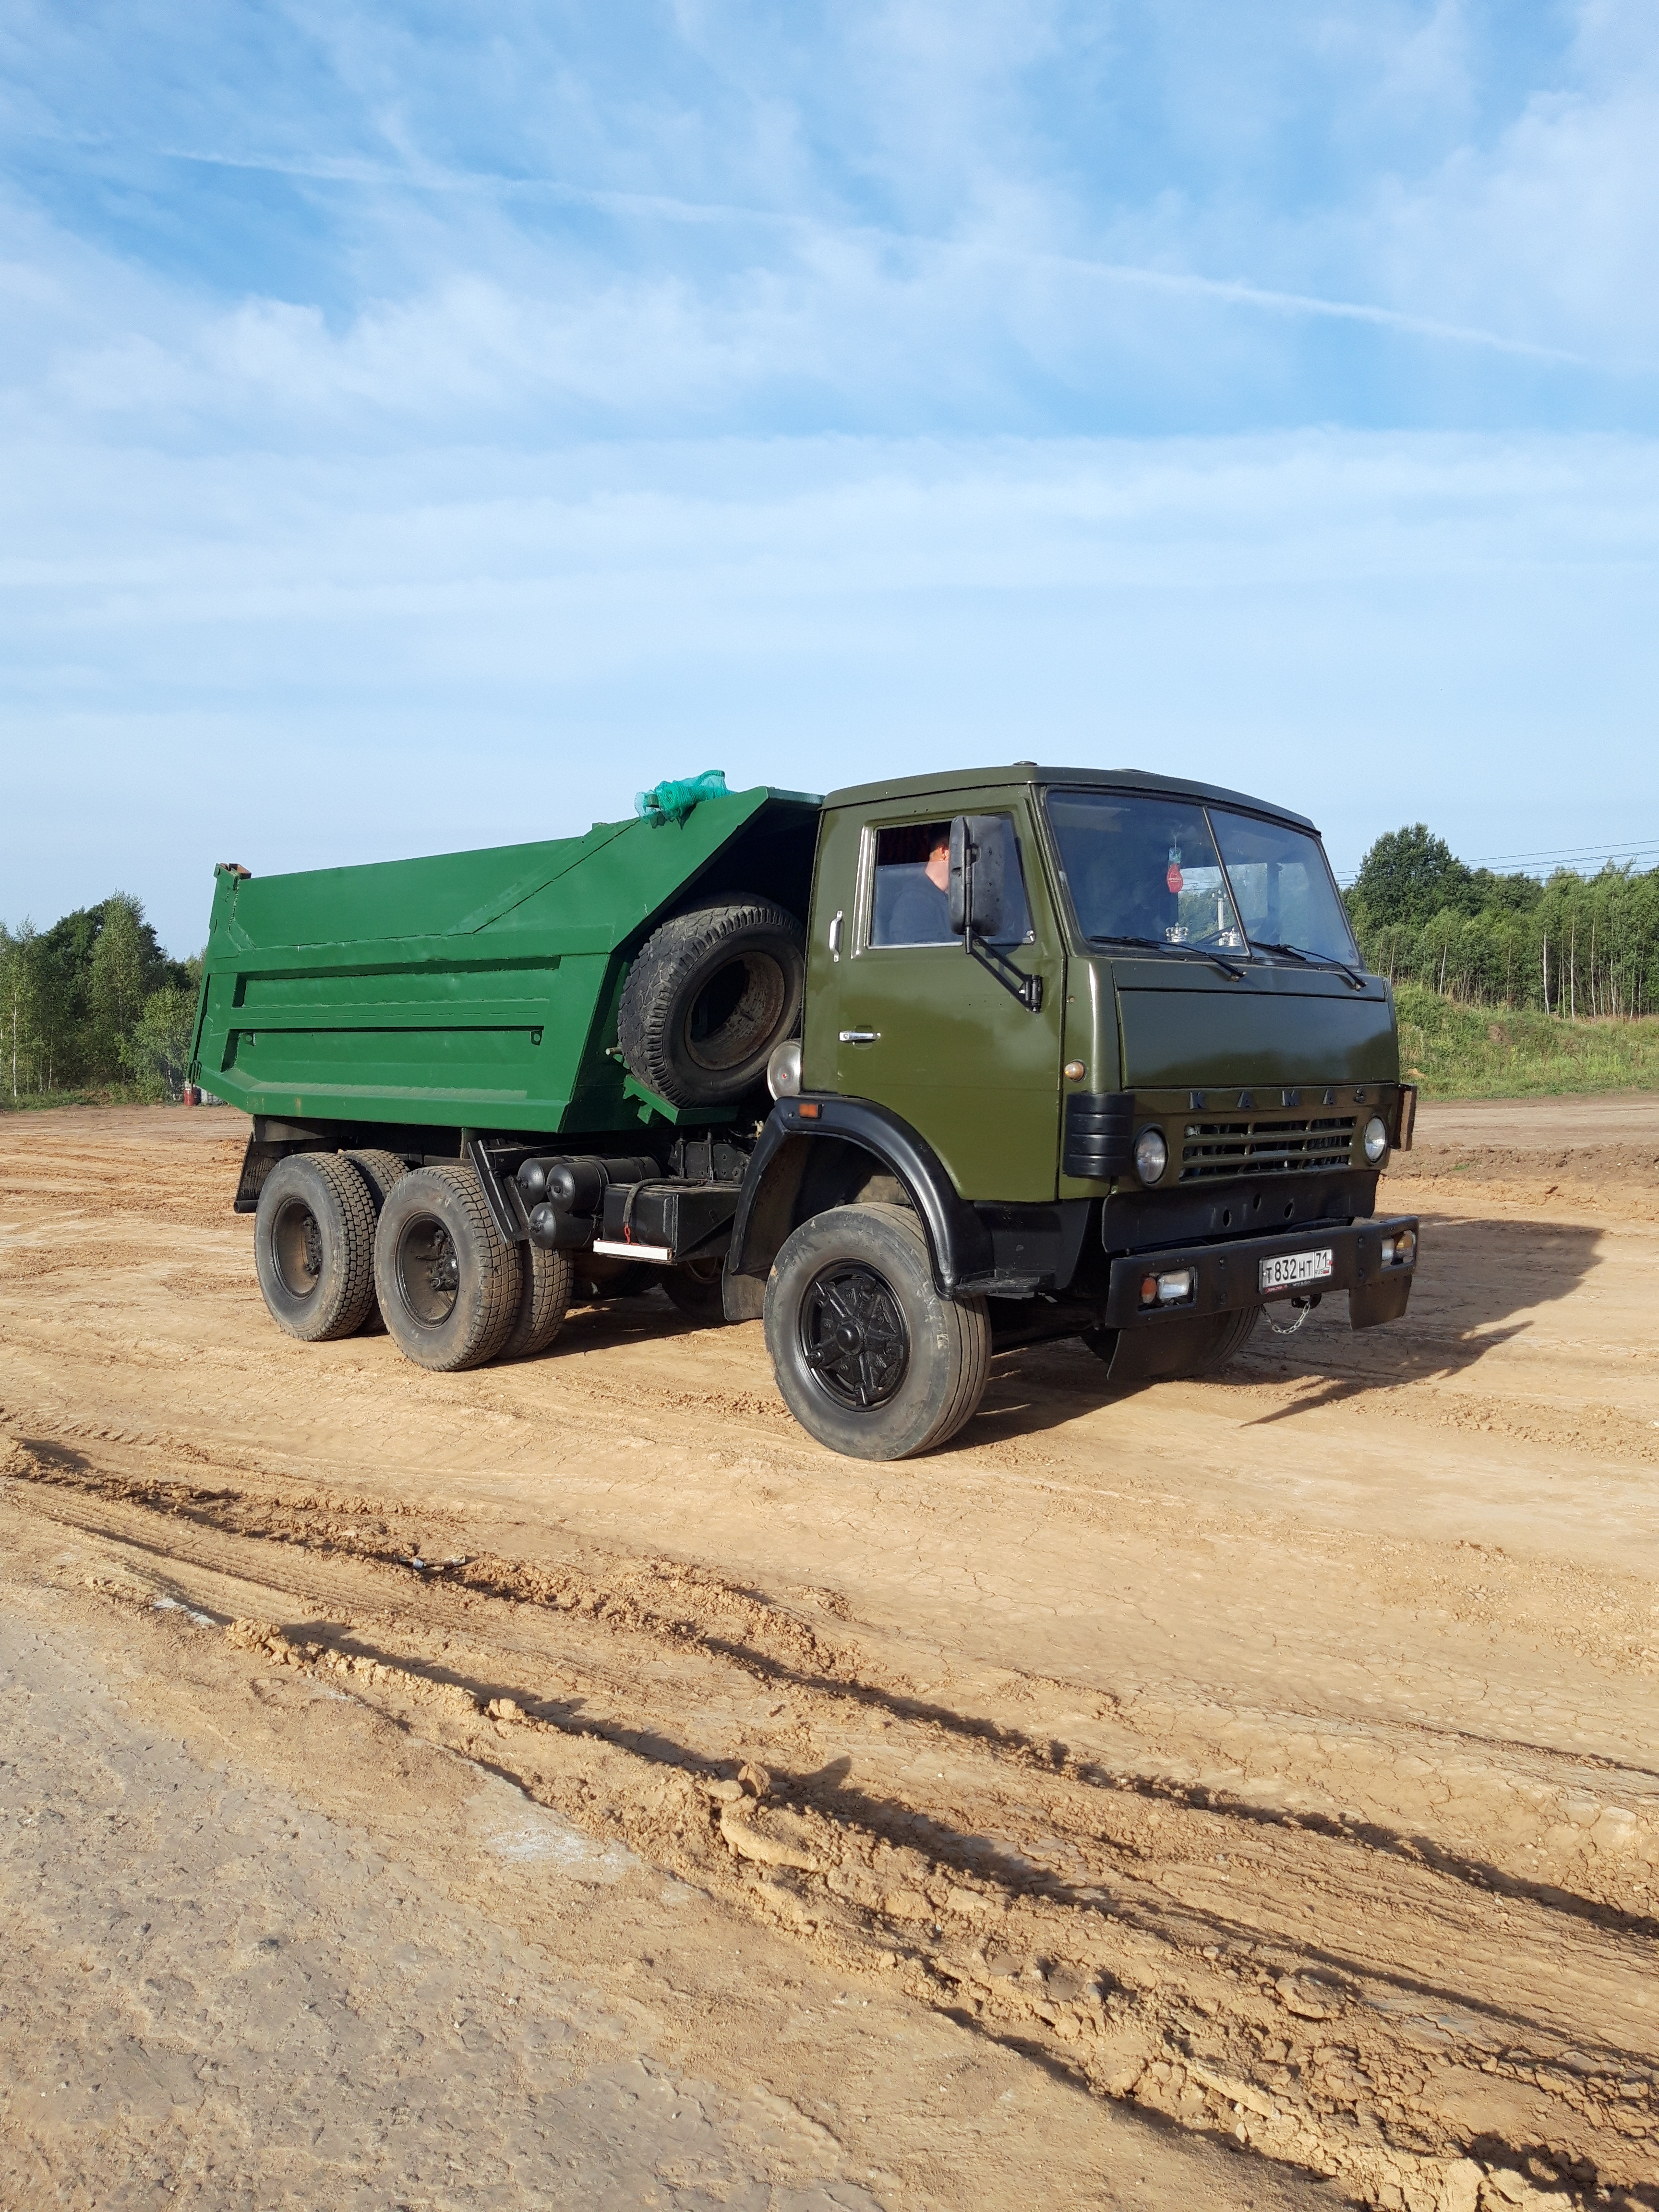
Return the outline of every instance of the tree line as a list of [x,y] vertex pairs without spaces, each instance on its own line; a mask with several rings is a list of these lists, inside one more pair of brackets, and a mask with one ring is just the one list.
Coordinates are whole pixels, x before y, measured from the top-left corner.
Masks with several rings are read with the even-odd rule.
[[1659,1012],[1659,871],[1610,863],[1591,877],[1559,868],[1547,878],[1469,867],[1421,823],[1380,836],[1366,854],[1346,901],[1366,964],[1395,981],[1419,981],[1461,1003],[1510,1009],[1534,1008],[1575,1018],[1629,1018]]
[[9,1101],[90,1087],[129,1087],[152,1099],[179,1096],[188,1066],[202,963],[198,956],[179,963],[165,953],[138,898],[117,891],[97,905],[76,910],[42,932],[27,920],[15,929],[0,923],[0,1085]]
[[[1345,899],[1366,965],[1396,982],[1418,981],[1462,1004],[1539,1009],[1577,1018],[1627,1018],[1659,1012],[1659,871],[1610,864],[1591,877],[1561,869],[1546,878],[1468,866],[1424,823],[1386,833],[1370,847]],[[129,1087],[150,1098],[178,1097],[186,1079],[202,967],[199,955],[179,963],[164,952],[137,897],[117,891],[97,905],[67,915],[46,930],[0,924],[0,1093],[13,1100],[88,1087]]]

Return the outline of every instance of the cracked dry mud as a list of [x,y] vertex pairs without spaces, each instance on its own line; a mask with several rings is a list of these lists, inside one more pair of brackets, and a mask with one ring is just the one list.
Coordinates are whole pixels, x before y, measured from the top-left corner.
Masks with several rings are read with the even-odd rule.
[[[896,1468],[836,1461],[794,1428],[771,1384],[757,1327],[694,1332],[657,1296],[577,1312],[545,1358],[453,1378],[412,1370],[382,1336],[307,1348],[270,1328],[252,1280],[249,1224],[227,1212],[243,1125],[210,1112],[11,1116],[0,1129],[0,1570],[5,1577],[3,1905],[11,1967],[0,2002],[0,2191],[26,2203],[792,2205],[1370,2203],[1447,2212],[1544,2202],[1659,2206],[1659,1798],[1654,1491],[1659,1431],[1659,1101],[1427,1109],[1385,1193],[1425,1218],[1423,1274],[1405,1324],[1358,1337],[1323,1309],[1293,1338],[1261,1332],[1225,1378],[1113,1395],[1078,1345],[1001,1356],[984,1409],[951,1449]],[[279,2036],[246,1979],[305,1923],[316,1990]],[[166,1969],[117,1936],[149,1918],[168,1945]],[[224,1910],[173,1924],[181,1881]]]

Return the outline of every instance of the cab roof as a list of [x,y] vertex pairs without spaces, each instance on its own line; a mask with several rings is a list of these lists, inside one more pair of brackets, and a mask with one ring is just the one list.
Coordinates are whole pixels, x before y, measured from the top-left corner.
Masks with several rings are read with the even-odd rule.
[[1289,808],[1216,785],[1145,770],[1042,766],[1027,760],[1004,765],[884,781],[846,787],[829,793],[823,802],[826,808],[878,804],[915,798],[963,796],[981,788],[1018,784],[1097,788],[1181,798],[1237,808],[1318,834],[1313,821]]

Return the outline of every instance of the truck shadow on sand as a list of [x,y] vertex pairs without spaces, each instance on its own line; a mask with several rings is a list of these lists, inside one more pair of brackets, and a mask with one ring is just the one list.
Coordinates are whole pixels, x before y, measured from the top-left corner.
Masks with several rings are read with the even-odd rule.
[[1220,1374],[1173,1386],[1165,1381],[1112,1387],[1103,1365],[1078,1339],[1016,1349],[994,1356],[991,1382],[979,1413],[956,1440],[963,1448],[1062,1427],[1089,1410],[1172,1388],[1237,1390],[1264,1382],[1307,1384],[1292,1403],[1262,1412],[1249,1425],[1268,1425],[1344,1401],[1453,1378],[1534,1328],[1536,1309],[1573,1296],[1598,1264],[1601,1229],[1527,1220],[1447,1219],[1424,1218],[1422,1258],[1410,1308],[1402,1320],[1362,1332],[1350,1330],[1343,1297],[1293,1334],[1278,1335],[1261,1322],[1244,1351]]

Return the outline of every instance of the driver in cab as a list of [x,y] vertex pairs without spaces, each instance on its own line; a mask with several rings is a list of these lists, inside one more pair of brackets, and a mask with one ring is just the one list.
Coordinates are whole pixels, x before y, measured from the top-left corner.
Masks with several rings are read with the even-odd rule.
[[875,942],[900,945],[921,945],[953,943],[949,917],[950,827],[947,822],[921,826],[903,835],[917,857],[884,862],[878,873],[888,882],[879,884]]

